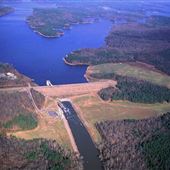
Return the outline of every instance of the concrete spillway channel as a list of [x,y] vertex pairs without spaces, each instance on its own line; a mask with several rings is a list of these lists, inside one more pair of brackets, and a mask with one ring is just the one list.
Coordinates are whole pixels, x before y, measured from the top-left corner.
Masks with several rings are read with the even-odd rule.
[[69,101],[62,101],[62,107],[61,107],[68,122],[69,126],[71,130],[76,144],[80,154],[83,157],[84,165],[83,165],[85,170],[101,170],[103,169],[100,161],[98,155],[98,151],[95,146],[88,132],[83,124],[77,115],[77,114]]

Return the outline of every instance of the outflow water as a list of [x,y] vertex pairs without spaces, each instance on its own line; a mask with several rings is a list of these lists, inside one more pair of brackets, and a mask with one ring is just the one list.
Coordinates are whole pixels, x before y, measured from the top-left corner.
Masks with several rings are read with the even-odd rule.
[[81,156],[83,156],[84,165],[84,169],[87,170],[102,170],[103,168],[98,156],[98,151],[95,146],[89,134],[86,129],[77,115],[70,102],[69,101],[65,101],[61,103],[64,105],[66,111],[64,111],[64,114],[68,122],[72,132],[74,138],[79,151]]
[[[50,80],[54,84],[60,84],[79,83],[86,82],[84,76],[87,66],[77,66],[75,67],[66,65],[63,61],[63,57],[64,57],[69,53],[75,50],[82,48],[95,48],[104,45],[104,40],[108,33],[112,25],[110,21],[105,20],[101,20],[93,24],[90,24],[73,26],[71,30],[65,31],[65,35],[63,37],[51,39],[49,38],[45,38],[33,32],[29,27],[25,21],[27,16],[29,16],[32,12],[32,8],[39,6],[33,2],[22,2],[18,3],[10,3],[6,5],[12,4],[16,11],[13,13],[0,18],[0,62],[6,62],[14,65],[14,67],[24,74],[35,80],[38,84],[43,85],[45,84],[46,80]],[[49,4],[51,8],[54,5]],[[40,8],[44,5],[40,4]]]

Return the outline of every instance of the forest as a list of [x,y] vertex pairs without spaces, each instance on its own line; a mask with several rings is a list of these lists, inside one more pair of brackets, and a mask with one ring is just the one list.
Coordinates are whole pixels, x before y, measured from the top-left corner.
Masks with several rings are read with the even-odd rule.
[[92,74],[91,76],[95,78],[101,78],[112,79],[117,80],[117,83],[116,88],[110,87],[100,90],[98,93],[101,98],[105,100],[127,100],[132,102],[141,103],[155,103],[170,102],[170,89],[169,89],[166,87],[161,86],[153,84],[147,81],[141,80],[139,80],[135,78],[121,76],[113,74],[102,75],[100,74]]
[[0,135],[0,161],[1,169],[15,169],[20,170],[37,169],[46,170],[44,169],[55,170],[81,170],[82,168],[82,164],[78,157],[70,151],[62,148],[56,141],[43,139],[36,139],[30,140],[18,139],[14,137],[8,137],[4,135]]
[[79,64],[80,63],[90,65],[94,65],[106,63],[113,62],[122,62],[131,61],[135,61],[135,60],[134,56],[130,53],[125,53],[121,51],[116,49],[106,48],[100,48],[96,49],[83,49],[75,51],[70,54],[66,57],[65,56],[65,60],[69,63]]
[[104,165],[104,169],[117,169],[136,170],[136,166],[140,170],[146,169],[151,170],[166,170],[170,169],[170,112],[159,117],[152,118],[141,120],[129,120],[111,121],[107,121],[96,124],[97,129],[102,137],[102,141],[98,147],[100,151],[100,157]]

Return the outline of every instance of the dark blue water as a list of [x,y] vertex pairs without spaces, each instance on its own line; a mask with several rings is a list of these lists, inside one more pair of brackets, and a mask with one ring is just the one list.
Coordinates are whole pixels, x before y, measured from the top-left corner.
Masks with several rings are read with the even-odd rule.
[[[14,67],[24,74],[35,80],[38,84],[43,85],[45,84],[46,80],[50,80],[54,84],[59,84],[78,83],[85,82],[84,74],[87,66],[79,66],[75,67],[66,65],[62,60],[65,55],[75,50],[82,48],[95,48],[104,45],[104,40],[111,28],[112,24],[109,20],[102,20],[93,24],[89,25],[82,25],[74,26],[72,30],[66,31],[64,36],[58,39],[50,39],[44,38],[37,34],[32,31],[25,22],[26,17],[30,16],[34,7],[39,7],[43,8],[48,7],[57,7],[54,1],[46,3],[38,2],[39,3],[33,2],[13,2],[9,1],[8,3],[4,3],[3,5],[10,6],[14,7],[16,11],[13,13],[0,18],[0,62],[6,62],[14,65]],[[150,15],[156,11],[160,15],[165,15],[169,16],[166,12],[170,10],[167,4],[156,4],[152,7],[153,3],[147,3],[142,1],[141,3],[123,3],[114,1],[115,2],[112,8],[132,11],[137,10],[141,10],[145,11],[146,15]],[[144,20],[140,20],[139,23],[146,21]],[[119,21],[115,24],[121,23],[123,21]]]
[[63,61],[63,57],[64,57],[69,53],[74,50],[87,47],[91,48],[95,48],[104,45],[104,40],[110,30],[112,23],[106,20],[102,20],[93,24],[85,25],[78,25],[73,27],[72,30],[66,31],[64,36],[60,38],[51,39],[45,38],[35,33],[30,29],[25,21],[26,16],[31,15],[31,10],[33,6],[28,3],[23,4],[15,4],[16,12],[14,13],[0,18],[0,62],[6,62],[11,64],[22,73],[26,75],[35,80],[35,82],[41,85],[45,84],[46,80],[50,80],[54,84],[59,84],[78,83],[85,82],[84,74],[87,66],[77,66],[75,67],[66,65]]

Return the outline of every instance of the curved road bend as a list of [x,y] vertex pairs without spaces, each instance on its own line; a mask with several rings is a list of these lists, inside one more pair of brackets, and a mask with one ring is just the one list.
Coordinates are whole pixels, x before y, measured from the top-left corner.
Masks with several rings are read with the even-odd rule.
[[88,132],[83,124],[77,115],[70,102],[68,101],[63,101],[62,104],[63,104],[65,109],[63,109],[64,113],[65,116],[68,122],[74,138],[79,151],[81,156],[83,156],[84,165],[84,169],[87,170],[103,170],[102,165],[98,156],[98,151],[95,146]]

